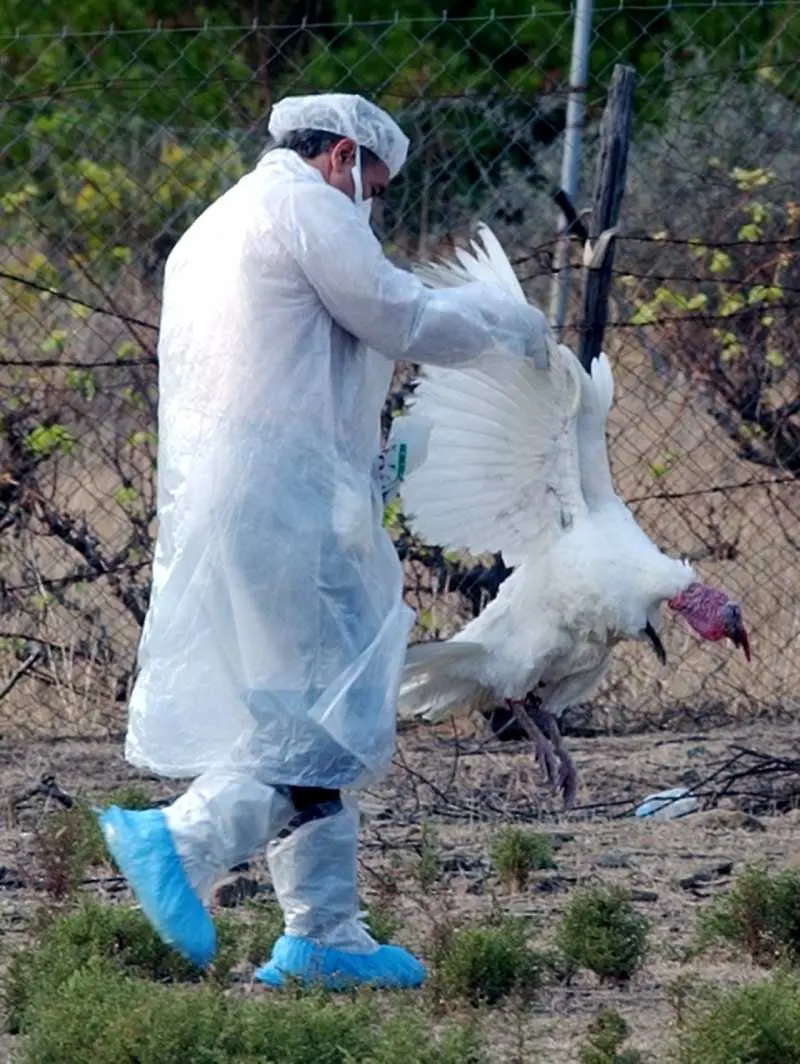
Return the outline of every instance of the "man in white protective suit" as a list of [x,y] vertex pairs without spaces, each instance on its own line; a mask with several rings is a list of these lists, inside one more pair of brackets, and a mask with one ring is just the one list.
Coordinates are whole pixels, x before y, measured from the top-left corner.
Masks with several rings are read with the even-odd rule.
[[420,985],[425,967],[403,948],[375,943],[361,921],[357,882],[358,788],[383,777],[390,764],[395,740],[395,701],[414,614],[402,600],[402,568],[382,521],[384,504],[375,461],[381,449],[380,420],[395,360],[456,366],[489,354],[547,362],[544,317],[479,283],[437,292],[388,261],[369,225],[370,206],[405,163],[409,140],[388,114],[358,95],[325,94],[283,99],[273,108],[268,129],[275,144],[251,171],[205,210],[176,244],[166,264],[159,343],[158,528],[149,608],[142,633],[125,750],[127,761],[164,777],[192,779],[188,789],[167,808],[138,811],[112,807],[99,816],[106,842],[150,921],[165,941],[202,968],[216,953],[215,927],[207,908],[217,878],[264,847],[277,898],[285,915],[285,931],[256,979],[276,988],[289,978],[334,988],[361,982],[390,988]]

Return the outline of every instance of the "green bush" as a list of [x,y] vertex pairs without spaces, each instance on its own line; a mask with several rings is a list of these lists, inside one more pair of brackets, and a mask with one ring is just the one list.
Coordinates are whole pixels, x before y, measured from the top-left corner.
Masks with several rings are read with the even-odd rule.
[[629,1033],[629,1028],[624,1018],[614,1011],[603,1011],[590,1025],[586,1043],[580,1048],[580,1064],[642,1064],[642,1057],[639,1051],[621,1048]]
[[440,873],[441,863],[438,848],[438,841],[435,829],[428,822],[423,822],[421,829],[421,838],[419,850],[419,857],[415,871],[416,879],[423,890],[429,890],[435,883]]
[[593,888],[580,893],[571,901],[556,931],[556,942],[570,970],[584,968],[592,971],[603,980],[622,982],[629,980],[642,964],[646,950],[649,922],[634,910],[625,891],[619,888]]
[[385,904],[375,903],[367,906],[367,927],[371,935],[380,943],[391,943],[402,926],[402,922],[391,908]]
[[746,951],[756,963],[767,966],[784,959],[795,965],[800,961],[800,874],[788,870],[772,875],[760,866],[746,868],[739,877],[728,894],[717,899],[699,915],[699,941],[701,949],[718,942],[727,942]]
[[524,889],[532,872],[556,867],[552,839],[544,834],[531,832],[515,827],[507,827],[498,832],[490,846],[490,856],[503,884],[509,887],[515,885],[520,890]]
[[707,992],[690,1002],[685,1012],[683,1029],[679,1032],[678,1047],[673,1058],[677,1064],[800,1064],[800,982],[796,975],[783,975],[761,983],[740,988]]
[[90,867],[111,862],[94,813],[88,804],[80,799],[70,808],[57,810],[45,819],[34,840],[34,860],[38,868],[45,891],[52,897],[58,900],[71,896],[86,876]]
[[248,962],[256,966],[262,966],[270,957],[274,944],[283,931],[284,917],[281,909],[276,903],[251,900],[245,906],[251,918],[240,923],[240,933],[244,946],[243,955]]
[[[91,902],[83,905],[76,911],[58,917],[45,928],[41,941],[35,949],[21,951],[11,957],[3,990],[9,1032],[16,1033],[27,1028],[29,1011],[35,1010],[40,1002],[56,995],[73,974],[91,964],[101,963],[112,970],[130,972],[153,982],[195,982],[204,979],[203,973],[161,941],[140,910]],[[230,921],[217,920],[219,951],[214,967],[214,978],[221,981],[226,977],[235,961],[239,947],[239,926]]]
[[529,996],[541,985],[548,963],[546,956],[533,951],[527,944],[529,922],[513,916],[455,930],[440,944],[435,962],[436,978],[443,996],[462,998],[474,1004],[482,1003],[494,1004],[513,992]]
[[322,1064],[481,1064],[484,1058],[470,1027],[452,1027],[438,1038],[426,1022],[406,1008],[384,1021],[380,1018],[373,995],[356,997],[344,1007],[323,995],[264,995],[252,1000],[226,997],[217,986],[171,988],[132,977],[106,961],[96,958],[68,978],[32,1008],[23,1064],[133,1064]]
[[[107,849],[92,805],[85,799],[79,797],[70,808],[57,810],[48,817],[36,835],[34,852],[45,889],[50,896],[59,899],[71,896],[92,867],[106,865],[118,872],[116,863]],[[124,784],[107,796],[100,804],[105,807],[115,804],[128,809],[143,809],[151,807],[153,802],[144,790],[134,784]]]

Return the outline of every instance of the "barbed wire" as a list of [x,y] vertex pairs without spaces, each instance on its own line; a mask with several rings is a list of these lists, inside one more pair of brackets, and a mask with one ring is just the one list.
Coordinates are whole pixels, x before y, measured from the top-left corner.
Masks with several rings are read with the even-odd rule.
[[[6,104],[13,105],[38,101],[53,102],[61,95],[84,92],[92,92],[102,89],[113,89],[117,91],[137,91],[151,87],[151,81],[143,76],[127,77],[110,76],[106,79],[58,84],[7,97]],[[407,91],[388,89],[383,94],[387,99],[405,103],[421,101],[431,104],[461,101],[480,103],[486,97],[473,90],[451,91],[438,93],[427,90]],[[494,91],[491,98],[498,101],[511,100],[515,102],[540,99],[541,90],[516,90],[501,87]],[[719,75],[711,71],[684,73],[672,80],[686,85],[704,81],[714,82],[719,80]],[[775,71],[800,69],[800,58],[769,62],[769,69]],[[729,73],[739,74],[756,73],[765,68],[758,64],[741,63],[730,68]],[[574,90],[567,87],[552,87],[547,90],[548,98],[552,100],[567,99]],[[194,85],[194,78],[177,76],[171,79],[172,86]],[[251,80],[231,78],[227,80],[231,86],[252,84]]]

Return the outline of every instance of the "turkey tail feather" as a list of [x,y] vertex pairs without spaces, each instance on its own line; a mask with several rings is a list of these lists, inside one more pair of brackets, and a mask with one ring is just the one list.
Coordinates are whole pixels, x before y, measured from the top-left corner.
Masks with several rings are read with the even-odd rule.
[[398,717],[402,720],[424,720],[430,723],[436,723],[455,713],[466,713],[475,708],[482,699],[483,693],[477,682],[468,675],[467,668],[471,673],[487,652],[479,644],[447,641],[419,643],[409,647],[398,698]]

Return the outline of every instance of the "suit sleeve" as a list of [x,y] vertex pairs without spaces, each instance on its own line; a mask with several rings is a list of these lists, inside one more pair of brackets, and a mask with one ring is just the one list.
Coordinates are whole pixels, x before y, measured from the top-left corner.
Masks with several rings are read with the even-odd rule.
[[488,285],[476,282],[444,290],[429,290],[417,276],[390,263],[370,228],[361,220],[352,202],[336,189],[315,182],[289,185],[286,192],[280,226],[281,238],[332,318],[358,339],[390,359],[445,366],[464,364],[492,353],[529,357],[544,346],[545,318],[537,309],[517,302]]

